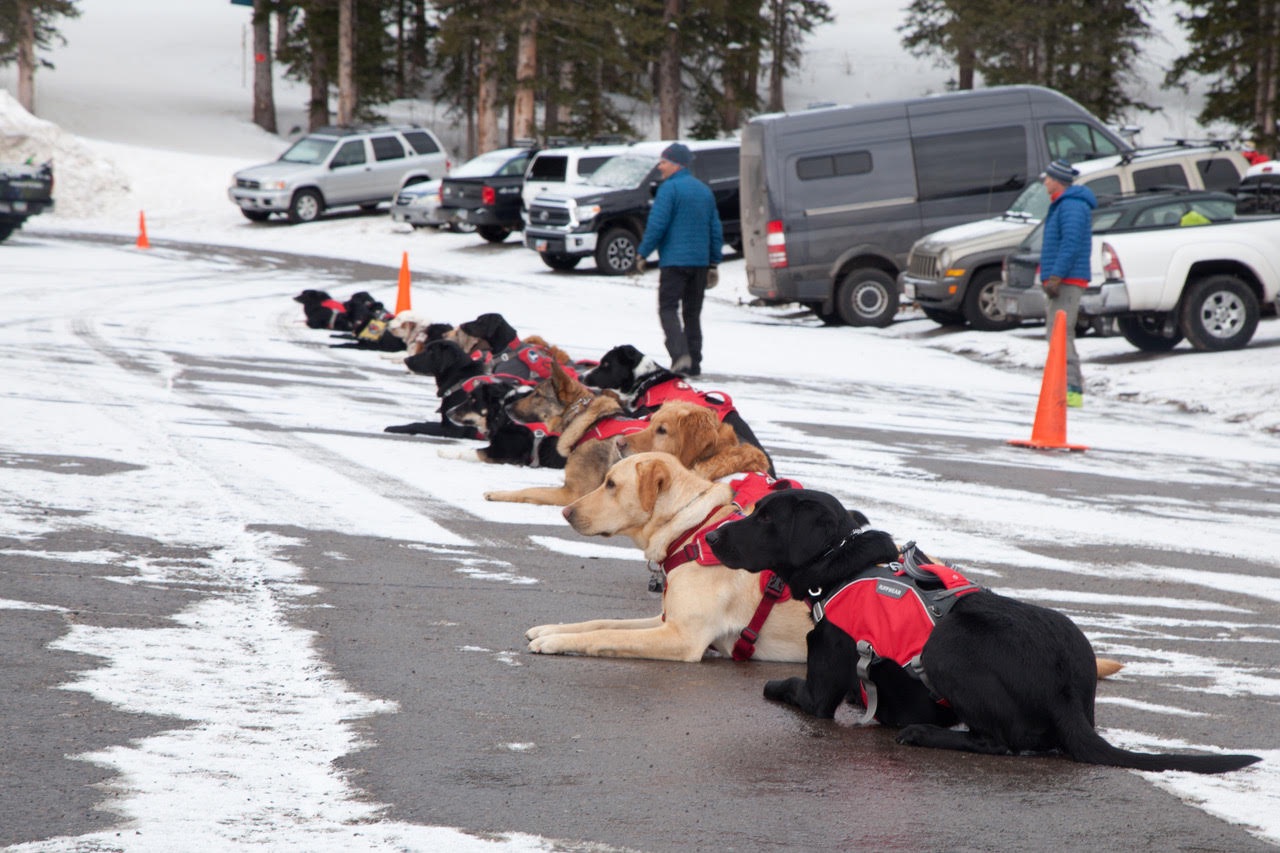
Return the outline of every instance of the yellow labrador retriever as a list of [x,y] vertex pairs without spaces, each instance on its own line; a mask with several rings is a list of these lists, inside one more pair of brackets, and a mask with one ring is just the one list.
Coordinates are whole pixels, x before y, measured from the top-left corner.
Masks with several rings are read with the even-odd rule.
[[[601,619],[578,623],[537,626],[526,632],[531,652],[699,662],[709,648],[730,657],[741,634],[751,624],[765,593],[759,577],[718,564],[707,548],[699,559],[680,560],[686,542],[736,511],[733,488],[726,483],[713,483],[689,471],[673,455],[651,451],[626,458],[611,467],[601,485],[563,509],[564,516],[578,532],[589,535],[630,537],[649,559],[666,566],[667,575],[662,614],[642,619]],[[806,636],[813,626],[806,606],[788,597],[776,602],[754,639],[754,658],[769,661],[802,661],[806,656]]]

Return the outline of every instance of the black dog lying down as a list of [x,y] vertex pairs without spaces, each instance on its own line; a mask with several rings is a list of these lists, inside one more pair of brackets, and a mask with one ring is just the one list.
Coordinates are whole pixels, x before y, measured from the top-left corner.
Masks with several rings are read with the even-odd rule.
[[[1246,754],[1198,755],[1136,753],[1109,745],[1095,730],[1094,711],[1097,674],[1094,652],[1087,638],[1071,620],[1057,611],[1007,598],[985,589],[956,590],[948,612],[937,620],[920,654],[924,683],[918,683],[899,665],[872,666],[869,675],[879,699],[878,720],[903,728],[896,738],[900,743],[989,754],[1058,751],[1079,762],[1154,771],[1173,770],[1214,773],[1241,768],[1261,759]],[[856,521],[834,496],[810,489],[773,493],[761,499],[750,516],[709,533],[705,540],[724,565],[756,572],[771,569],[812,604],[832,601],[843,586],[877,570],[877,564],[898,560],[898,550],[887,533],[857,530]],[[790,703],[815,716],[829,718],[858,683],[859,650],[854,639],[815,608],[815,628],[808,634],[807,677],[767,682],[765,697]],[[928,700],[928,690],[949,704],[949,709]],[[958,720],[968,731],[947,728]]]
[[733,406],[727,396],[717,392],[699,392],[692,388],[683,377],[662,366],[632,345],[622,345],[609,350],[595,367],[581,377],[582,382],[592,388],[618,390],[629,414],[636,417],[648,417],[670,399],[682,399],[716,410],[722,421],[731,425],[740,442],[751,444],[760,449],[769,461],[767,474],[777,477],[771,458],[747,423]]
[[434,377],[441,402],[437,410],[440,416],[438,421],[417,422],[387,427],[383,431],[391,433],[479,439],[484,437],[474,426],[457,424],[447,417],[448,410],[463,402],[468,393],[465,386],[468,381],[488,374],[483,364],[470,358],[456,342],[437,339],[428,342],[420,353],[406,358],[405,362],[411,371]]

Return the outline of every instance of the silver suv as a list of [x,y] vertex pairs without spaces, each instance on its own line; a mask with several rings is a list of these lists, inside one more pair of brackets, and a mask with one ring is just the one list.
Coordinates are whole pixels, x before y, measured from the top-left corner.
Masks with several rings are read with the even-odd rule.
[[[922,236],[911,248],[906,270],[898,276],[904,297],[917,303],[927,317],[942,325],[968,325],[976,330],[995,331],[1018,326],[1020,318],[1006,315],[994,293],[1001,282],[1001,263],[1046,215],[1050,201],[1043,185],[1038,181],[1030,183],[1002,216],[964,224]],[[1077,162],[1073,165],[1082,173],[1075,183],[1088,187],[1100,198],[1164,188],[1225,190],[1237,186],[1248,164],[1239,152],[1219,146],[1193,147],[1174,145],[1157,149],[1135,150],[1119,155]]]
[[451,166],[448,151],[431,131],[417,126],[385,126],[358,128],[321,127],[298,140],[276,160],[237,172],[227,194],[246,218],[256,222],[265,221],[272,213],[284,213],[290,223],[311,222],[329,208],[354,205],[372,211],[381,203],[390,202],[402,186],[445,176]]

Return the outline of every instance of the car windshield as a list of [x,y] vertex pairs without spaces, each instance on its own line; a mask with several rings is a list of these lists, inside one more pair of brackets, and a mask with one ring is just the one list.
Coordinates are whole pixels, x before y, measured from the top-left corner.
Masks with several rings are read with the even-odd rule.
[[331,138],[317,137],[308,136],[301,139],[281,155],[280,161],[305,164],[320,164],[324,162],[336,144],[336,140]]
[[614,188],[637,188],[657,164],[659,157],[655,155],[648,157],[636,155],[619,155],[608,160],[593,173],[588,182],[593,185]]
[[478,156],[468,161],[450,172],[449,177],[489,177],[499,174],[510,161],[517,158],[527,158],[528,152],[513,153],[510,149],[498,149]]
[[1047,214],[1050,201],[1047,190],[1041,182],[1037,181],[1027,186],[1005,213],[1005,217],[1026,220],[1042,220]]

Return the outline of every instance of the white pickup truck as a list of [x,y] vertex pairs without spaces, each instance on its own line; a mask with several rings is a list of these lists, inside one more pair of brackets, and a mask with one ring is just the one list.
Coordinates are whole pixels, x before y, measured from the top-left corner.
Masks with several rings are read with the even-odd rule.
[[[1102,234],[1093,236],[1093,276],[1080,304],[1081,325],[1094,318],[1114,318],[1121,334],[1134,346],[1145,351],[1168,351],[1185,338],[1197,350],[1215,351],[1243,348],[1255,334],[1262,306],[1280,298],[1280,216],[1242,216],[1223,222]],[[1028,319],[1044,316],[1044,296],[1039,286],[1033,286],[1035,276],[1013,275],[1014,256],[1006,264],[1006,282],[996,291],[1005,312]]]

